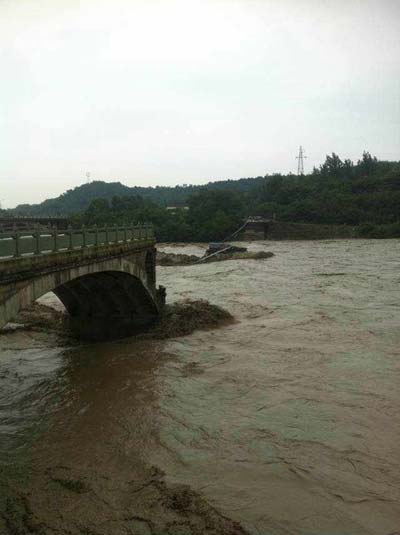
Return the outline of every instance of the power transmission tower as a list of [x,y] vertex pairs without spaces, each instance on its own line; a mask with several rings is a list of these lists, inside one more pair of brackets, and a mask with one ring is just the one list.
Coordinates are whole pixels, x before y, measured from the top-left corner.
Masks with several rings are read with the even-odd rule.
[[297,174],[300,175],[304,175],[304,158],[307,158],[307,156],[305,156],[303,147],[301,145],[299,148],[299,155],[295,158],[298,159],[298,165]]
[[91,174],[92,173],[88,172],[86,174],[86,180],[87,178],[86,183],[89,184],[90,182],[90,178]]

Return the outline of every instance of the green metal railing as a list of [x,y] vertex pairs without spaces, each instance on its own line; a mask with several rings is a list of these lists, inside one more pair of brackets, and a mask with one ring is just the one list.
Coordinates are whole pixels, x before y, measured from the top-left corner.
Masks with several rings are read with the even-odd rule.
[[65,230],[55,229],[36,229],[19,231],[5,232],[0,233],[0,261],[18,257],[41,255],[50,253],[68,251],[100,246],[138,241],[146,241],[154,239],[154,231],[152,225],[148,224],[140,224],[135,226],[121,227],[114,226],[104,227],[85,227],[78,229],[69,228]]

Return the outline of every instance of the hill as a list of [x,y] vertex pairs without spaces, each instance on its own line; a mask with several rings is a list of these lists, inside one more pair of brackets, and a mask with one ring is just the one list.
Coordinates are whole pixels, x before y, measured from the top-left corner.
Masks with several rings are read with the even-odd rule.
[[67,191],[56,198],[46,200],[39,204],[22,204],[13,209],[7,210],[9,214],[24,216],[69,216],[86,210],[93,199],[103,199],[111,201],[114,196],[123,197],[141,197],[164,207],[187,203],[190,196],[197,192],[205,189],[218,190],[226,190],[243,193],[247,192],[263,182],[263,177],[211,182],[205,185],[189,185],[170,187],[161,186],[151,187],[129,187],[119,182],[110,182],[96,181],[76,187]]
[[[129,222],[150,221],[154,223],[158,240],[166,241],[205,241],[222,239],[237,229],[246,216],[258,215],[284,222],[325,225],[346,225],[359,228],[350,234],[368,237],[400,237],[400,162],[379,161],[365,151],[361,159],[354,163],[348,159],[343,161],[333,152],[324,163],[309,174],[300,176],[275,174],[271,176],[214,182],[201,186],[187,185],[172,187],[129,187],[118,182],[108,183],[97,181],[77,187],[54,199],[49,199],[38,205],[22,205],[13,210],[13,214],[37,216],[73,216],[74,224],[123,224]],[[167,206],[184,204],[188,205],[188,210],[166,210]]]
[[[212,183],[204,187],[191,187],[187,203],[189,210],[169,211],[149,198],[141,196],[115,197],[110,201],[104,198],[93,200],[88,208],[76,218],[76,224],[119,224],[130,221],[150,221],[154,224],[158,241],[210,241],[221,240],[239,228],[246,216],[256,215],[281,222],[296,223],[296,227],[290,226],[286,227],[285,236],[307,239],[311,236],[340,237],[347,236],[370,237],[400,237],[400,162],[379,161],[366,152],[356,164],[348,160],[342,161],[335,153],[327,157],[325,163],[308,175],[300,176],[278,174],[261,178]],[[176,188],[179,193],[188,195],[188,189]],[[316,233],[315,225],[322,227]],[[338,225],[349,227],[342,230]]]

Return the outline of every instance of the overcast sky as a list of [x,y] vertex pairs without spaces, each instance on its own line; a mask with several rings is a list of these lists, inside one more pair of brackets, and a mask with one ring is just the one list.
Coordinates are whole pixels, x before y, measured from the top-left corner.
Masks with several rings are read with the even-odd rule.
[[0,198],[6,208],[22,202],[39,202],[84,182],[89,171],[92,179],[119,180],[128,185],[170,185],[296,171],[296,154],[301,143],[307,151],[306,170],[321,163],[327,153],[336,152],[342,157],[356,160],[365,149],[383,159],[400,159],[400,0],[159,0],[0,0]]

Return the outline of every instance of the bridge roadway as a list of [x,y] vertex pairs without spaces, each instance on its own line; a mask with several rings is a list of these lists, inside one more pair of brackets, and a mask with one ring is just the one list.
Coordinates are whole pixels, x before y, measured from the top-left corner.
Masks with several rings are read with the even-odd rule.
[[99,228],[95,227],[63,230],[50,229],[0,233],[0,329],[13,320],[21,309],[28,306],[41,296],[51,291],[63,302],[69,314],[69,324],[80,338],[96,340],[121,337],[143,330],[156,319],[164,300],[164,288],[156,289],[156,252],[154,234],[151,226],[145,224],[136,226]]

